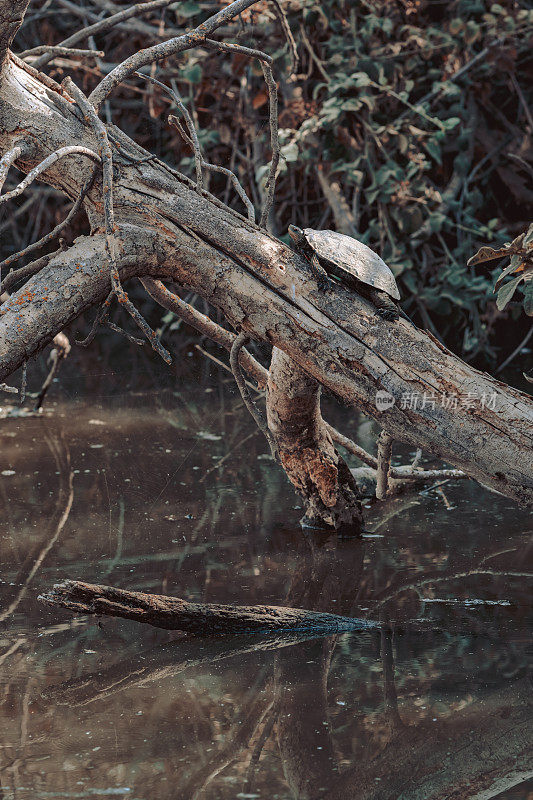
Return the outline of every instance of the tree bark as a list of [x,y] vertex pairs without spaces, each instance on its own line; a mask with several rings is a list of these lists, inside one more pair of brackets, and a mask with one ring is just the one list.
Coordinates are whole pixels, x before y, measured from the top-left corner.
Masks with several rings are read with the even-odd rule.
[[362,521],[362,513],[357,486],[347,465],[335,449],[331,438],[320,412],[320,398],[321,388],[317,381],[298,368],[290,358],[279,348],[274,348],[268,377],[267,413],[268,425],[275,438],[281,462],[289,478],[306,502],[306,511],[302,524],[311,527],[329,526],[345,533],[359,533]]
[[379,623],[368,620],[345,617],[334,614],[280,606],[240,606],[191,603],[180,598],[130,591],[77,581],[68,581],[56,584],[50,592],[41,596],[40,600],[50,605],[60,606],[78,613],[104,615],[129,619],[166,629],[206,635],[213,634],[260,633],[281,631],[334,632],[353,630],[367,630],[379,628]]
[[[533,503],[531,452],[533,441],[533,405],[529,397],[468,366],[430,336],[401,320],[392,324],[377,319],[366,301],[337,283],[326,293],[319,291],[304,261],[281,243],[155,159],[138,163],[149,155],[113,126],[109,126],[115,169],[114,196],[120,278],[149,275],[171,278],[193,289],[218,308],[232,324],[279,348],[304,371],[343,400],[373,417],[396,439],[418,446],[464,470],[483,483],[523,503]],[[94,232],[51,260],[49,264],[0,308],[0,381],[38,351],[84,310],[106,298],[111,285],[104,251],[101,180],[97,178],[84,203]],[[16,165],[27,172],[60,147],[76,142],[98,152],[94,133],[71,98],[48,78],[38,76],[11,55],[2,72],[0,91],[0,147],[5,151],[23,138],[31,145],[30,153],[19,158]],[[93,163],[82,155],[58,161],[40,177],[75,198],[93,169]],[[395,403],[385,408],[376,408],[376,391],[387,391]],[[457,408],[444,404],[442,398],[455,397]]]

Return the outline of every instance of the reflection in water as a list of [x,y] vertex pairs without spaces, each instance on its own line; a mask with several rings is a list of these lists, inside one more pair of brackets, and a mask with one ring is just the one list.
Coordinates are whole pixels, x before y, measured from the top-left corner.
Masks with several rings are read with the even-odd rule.
[[[301,512],[280,470],[266,457],[264,440],[208,396],[202,405],[180,396],[180,413],[143,406],[116,411],[75,406],[59,408],[51,419],[5,419],[0,428],[3,459],[0,482],[4,512],[0,526],[0,799],[122,797],[138,800],[191,800],[195,798],[312,798],[381,800],[501,797],[510,800],[529,800],[533,795],[531,668],[531,516],[470,483],[445,485],[446,502],[434,492],[391,501],[386,508],[368,510],[367,527],[375,535],[358,542],[302,535],[297,524]],[[195,638],[114,620],[77,619],[37,604],[37,593],[66,577],[214,602],[286,604],[381,620],[383,629],[317,638],[298,636]],[[408,621],[418,617],[433,623],[422,631]]]

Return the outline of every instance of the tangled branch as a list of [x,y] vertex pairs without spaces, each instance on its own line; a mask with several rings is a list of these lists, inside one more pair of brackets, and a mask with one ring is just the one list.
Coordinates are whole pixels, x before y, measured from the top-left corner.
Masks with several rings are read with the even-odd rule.
[[103,191],[106,245],[106,249],[110,266],[110,274],[112,289],[119,303],[123,305],[143,332],[153,348],[167,363],[171,363],[171,357],[140,313],[135,307],[122,287],[118,270],[116,256],[117,243],[113,204],[113,167],[112,152],[106,129],[90,102],[70,78],[66,78],[63,85],[75,99],[83,113],[86,120],[91,126],[97,138],[99,151],[103,170]]
[[[23,193],[28,186],[38,177],[62,158],[69,155],[84,155],[99,163],[101,162],[100,157],[90,149],[82,146],[75,145],[71,145],[60,148],[46,158],[38,165],[29,172],[24,179],[12,190],[4,195],[0,196],[0,204],[16,197]],[[17,154],[11,163],[19,157],[21,153]],[[20,148],[13,148],[11,155],[14,151]]]
[[232,3],[186,34],[176,37],[133,54],[112,70],[98,85],[89,97],[97,112],[104,101],[116,87],[136,71],[143,67],[205,43],[206,38],[216,31],[219,27],[240,14],[259,0],[236,0]]

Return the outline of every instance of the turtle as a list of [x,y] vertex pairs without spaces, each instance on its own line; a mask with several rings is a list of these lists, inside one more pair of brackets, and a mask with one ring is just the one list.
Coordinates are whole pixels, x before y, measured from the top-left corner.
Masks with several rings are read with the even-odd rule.
[[397,320],[400,315],[412,322],[396,302],[401,298],[393,273],[380,256],[363,243],[349,236],[329,230],[302,229],[294,225],[289,225],[288,233],[297,250],[310,264],[321,289],[328,289],[330,275],[345,285],[354,289],[376,307],[376,314],[389,321]]

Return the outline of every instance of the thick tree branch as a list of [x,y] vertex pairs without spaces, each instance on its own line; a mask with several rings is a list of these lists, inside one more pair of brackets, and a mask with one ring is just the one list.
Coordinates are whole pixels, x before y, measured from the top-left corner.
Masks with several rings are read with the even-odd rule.
[[23,21],[26,10],[29,4],[30,0],[0,0],[0,75],[7,60],[8,51],[15,36]]
[[[121,277],[150,275],[160,278],[170,277],[192,288],[223,312],[230,324],[282,349],[300,368],[345,401],[375,418],[397,440],[410,442],[468,472],[472,476],[511,497],[530,503],[533,498],[533,479],[530,456],[533,439],[533,411],[531,398],[469,367],[427,334],[401,321],[392,324],[377,320],[371,307],[357,295],[337,283],[325,294],[318,291],[305,262],[282,244],[205,193],[198,193],[194,185],[153,158],[113,127],[109,132],[115,156],[114,202],[116,218],[120,225]],[[46,343],[84,309],[105,299],[111,287],[93,256],[82,256],[83,269],[77,269],[75,255],[103,241],[99,235],[75,244],[68,257],[58,256],[2,307],[0,322],[0,381]],[[39,146],[24,167],[28,171],[50,153],[73,141],[95,149],[94,133],[61,95],[12,62],[6,71],[2,99],[3,125],[0,129],[0,145],[5,151],[14,146],[17,126],[26,115],[39,133]],[[46,174],[53,184],[75,198],[88,174],[75,159],[64,159]],[[95,185],[84,203],[96,231],[102,224],[101,187]],[[137,244],[128,242],[127,224],[137,231],[143,225],[145,241],[140,248],[136,265],[128,259]],[[395,402],[385,409],[376,407],[376,391],[386,390]]]
[[169,353],[161,344],[140,313],[135,307],[122,287],[117,262],[117,254],[118,242],[116,238],[117,227],[115,221],[113,199],[113,162],[112,151],[105,126],[99,119],[95,110],[85,96],[69,77],[64,82],[65,87],[73,96],[84,113],[86,119],[90,124],[98,140],[98,147],[103,169],[103,200],[106,240],[106,250],[109,262],[112,289],[119,303],[123,305],[143,332],[155,351],[169,364],[172,360]]
[[378,438],[377,478],[376,495],[377,500],[382,500],[386,498],[389,483],[389,479],[393,440],[391,436],[383,429]]

